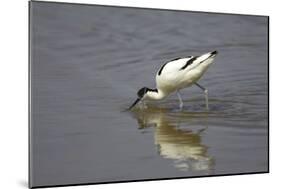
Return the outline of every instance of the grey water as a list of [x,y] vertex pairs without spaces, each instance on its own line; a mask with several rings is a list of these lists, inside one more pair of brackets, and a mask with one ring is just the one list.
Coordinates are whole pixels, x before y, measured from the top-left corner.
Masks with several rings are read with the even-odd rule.
[[[268,172],[268,18],[264,16],[254,16],[143,9],[36,2],[31,2],[30,13],[30,69],[31,85],[30,172],[32,186],[57,185],[151,179],[262,172]],[[184,109],[179,111],[177,95],[173,95],[159,102],[149,102],[144,110],[139,106],[131,111],[124,111],[136,98],[136,92],[143,86],[155,88],[155,75],[162,64],[174,58],[205,53],[216,49],[219,53],[214,62],[198,83],[209,89],[209,110],[205,109],[204,93],[195,85],[181,91],[184,102]]]

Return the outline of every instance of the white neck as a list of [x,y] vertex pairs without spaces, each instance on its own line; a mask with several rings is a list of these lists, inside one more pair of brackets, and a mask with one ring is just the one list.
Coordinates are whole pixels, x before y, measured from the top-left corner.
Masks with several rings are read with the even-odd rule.
[[158,92],[154,91],[149,91],[145,94],[145,98],[147,99],[156,100],[160,100],[166,97],[168,95],[164,93],[160,90],[156,91]]

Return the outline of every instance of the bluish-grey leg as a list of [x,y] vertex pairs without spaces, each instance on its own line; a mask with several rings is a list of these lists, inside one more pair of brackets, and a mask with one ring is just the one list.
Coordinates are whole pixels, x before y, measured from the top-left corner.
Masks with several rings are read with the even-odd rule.
[[209,110],[209,106],[208,95],[208,90],[204,87],[200,85],[197,83],[194,84],[204,91],[205,95],[206,109]]
[[178,89],[177,94],[179,101],[179,107],[182,111],[183,106],[183,102],[181,96],[179,92],[179,91]]

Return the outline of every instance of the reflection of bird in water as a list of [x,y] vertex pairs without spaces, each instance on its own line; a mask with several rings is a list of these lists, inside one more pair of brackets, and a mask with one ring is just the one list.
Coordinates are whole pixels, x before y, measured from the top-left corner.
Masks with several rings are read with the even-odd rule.
[[206,105],[207,110],[208,108],[208,93],[207,89],[197,83],[197,82],[202,76],[213,62],[216,55],[217,55],[217,51],[213,51],[199,56],[190,56],[183,58],[177,58],[170,61],[164,64],[158,71],[156,77],[156,83],[157,87],[156,89],[152,89],[145,87],[141,88],[138,92],[138,97],[136,101],[129,107],[129,109],[133,108],[139,101],[150,100],[159,100],[163,99],[171,94],[171,93],[176,92],[180,103],[180,110],[183,106],[183,102],[179,91],[184,88],[188,87],[194,84],[204,91],[205,95]]
[[[207,147],[202,143],[200,135],[206,128],[195,131],[184,129],[179,128],[179,122],[186,122],[189,118],[185,115],[177,115],[169,114],[166,109],[154,108],[149,108],[144,111],[139,110],[137,111],[133,111],[134,117],[138,120],[139,128],[144,129],[148,127],[155,126],[154,135],[154,141],[160,155],[165,158],[174,160],[174,166],[181,170],[186,170],[207,171],[211,170],[214,163],[213,159],[207,154]],[[179,111],[177,114],[181,114]],[[186,114],[183,111],[182,114]]]

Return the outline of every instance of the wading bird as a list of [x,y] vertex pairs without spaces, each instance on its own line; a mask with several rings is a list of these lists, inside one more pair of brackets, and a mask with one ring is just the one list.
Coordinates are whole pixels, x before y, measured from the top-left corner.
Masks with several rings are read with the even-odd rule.
[[190,56],[183,58],[177,58],[170,61],[161,66],[157,73],[156,78],[156,89],[151,89],[147,87],[144,87],[139,90],[137,94],[138,96],[137,100],[127,109],[131,110],[139,101],[150,100],[161,100],[169,95],[174,92],[176,92],[179,100],[179,106],[181,110],[183,106],[183,102],[180,94],[180,90],[184,88],[188,87],[194,84],[204,91],[205,94],[206,108],[209,109],[208,100],[208,90],[204,87],[198,84],[197,82],[213,62],[216,55],[217,55],[217,51],[213,51],[199,56]]

